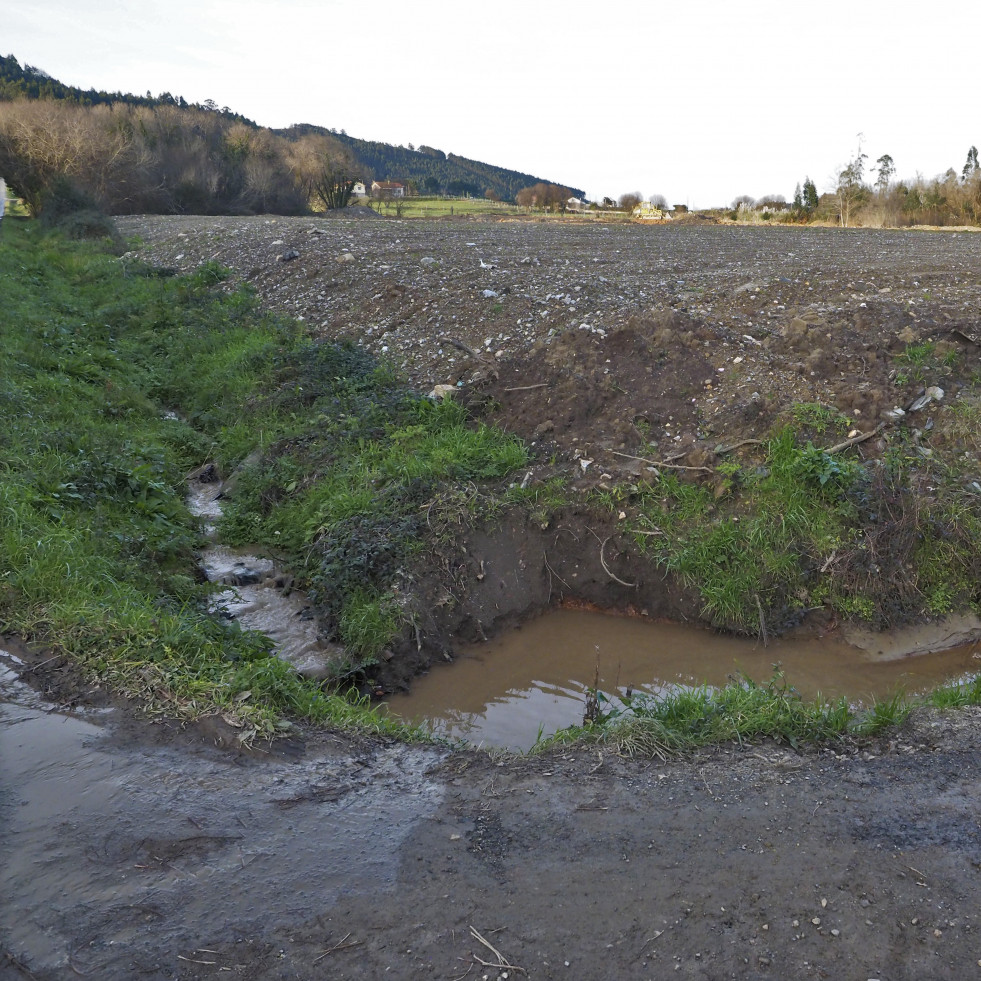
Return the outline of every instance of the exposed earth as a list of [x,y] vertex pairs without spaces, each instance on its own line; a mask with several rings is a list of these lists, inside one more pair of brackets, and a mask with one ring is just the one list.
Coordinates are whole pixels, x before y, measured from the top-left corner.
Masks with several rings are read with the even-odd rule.
[[[840,427],[813,437],[820,448],[854,439],[850,453],[868,461],[886,454],[893,428],[904,426],[922,455],[960,463],[981,493],[981,433],[950,408],[956,403],[977,408],[981,345],[981,235],[967,231],[924,232],[671,223],[658,225],[520,220],[393,221],[372,214],[364,219],[328,218],[129,217],[117,219],[121,233],[140,245],[131,255],[184,272],[213,261],[233,270],[232,283],[246,281],[269,307],[303,319],[319,337],[350,340],[392,361],[423,393],[451,387],[490,421],[524,438],[532,448],[532,462],[520,481],[534,488],[559,475],[574,492],[636,487],[667,471],[724,487],[718,464],[736,461],[751,467],[760,463],[759,444],[803,404],[833,415]],[[544,527],[533,521],[470,530],[413,581],[422,645],[408,637],[374,680],[394,691],[460,643],[478,641],[558,602],[581,602],[678,620],[699,620],[702,603],[638,551],[630,506],[606,514],[572,504]],[[893,567],[865,585],[885,606],[901,594],[906,568],[896,548]],[[771,632],[797,627],[800,615],[792,608],[766,611]],[[905,351],[930,351],[914,365],[900,362]],[[816,612],[808,630],[834,627]]]
[[[0,691],[0,854],[5,872],[0,904],[0,979],[433,978],[968,978],[981,976],[981,711],[918,712],[889,740],[802,752],[771,745],[721,748],[679,761],[621,760],[607,751],[568,749],[523,759],[365,741],[311,730],[247,754],[220,724],[153,722],[82,683],[60,659],[4,640]],[[117,222],[143,259],[185,270],[210,259],[230,267],[275,308],[302,318],[328,337],[348,337],[392,358],[423,389],[452,384],[542,451],[529,480],[564,471],[583,487],[641,480],[651,465],[703,466],[732,444],[757,438],[796,403],[824,403],[850,416],[863,455],[881,454],[897,408],[931,421],[930,448],[944,453],[948,404],[977,377],[981,318],[981,234],[506,222],[134,217]],[[582,596],[602,605],[624,601],[608,564],[629,581],[643,573],[628,555],[594,546],[582,570]],[[896,354],[929,339],[939,356],[926,376],[897,381]],[[478,589],[459,629],[476,635],[501,614]],[[512,541],[472,542],[471,552],[502,563],[528,545],[519,528]],[[515,596],[542,588],[524,566],[513,568]],[[978,435],[957,434],[955,452],[979,453]],[[913,409],[931,387],[944,390]]]

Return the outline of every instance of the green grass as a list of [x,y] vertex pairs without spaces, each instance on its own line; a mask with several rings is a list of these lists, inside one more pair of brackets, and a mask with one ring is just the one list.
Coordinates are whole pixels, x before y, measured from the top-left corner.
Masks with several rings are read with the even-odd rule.
[[614,702],[600,695],[601,713],[592,723],[564,730],[537,743],[536,752],[577,741],[613,746],[620,755],[665,758],[722,742],[755,743],[767,739],[793,747],[841,741],[848,737],[871,736],[902,723],[911,711],[911,701],[900,693],[862,710],[855,709],[843,698],[828,701],[819,697],[806,702],[777,669],[767,683],[759,684],[747,679],[718,688],[705,686],[679,689],[660,697],[637,695],[619,698]]
[[789,428],[769,441],[764,465],[743,470],[727,466],[728,484],[739,492],[719,501],[710,486],[685,482],[667,473],[656,484],[642,491],[636,502],[640,531],[659,529],[663,535],[638,535],[638,543],[666,568],[702,595],[704,616],[712,625],[740,632],[757,632],[761,606],[769,616],[786,620],[812,601],[813,569],[846,540],[856,508],[847,494],[859,476],[856,465],[808,446],[799,447]]
[[[403,218],[432,218],[452,216],[489,215],[510,215],[524,212],[516,206],[505,202],[497,202],[479,198],[455,198],[423,197],[407,197],[400,202]],[[396,216],[397,202],[372,201],[367,203],[382,215]]]
[[[915,445],[904,446],[902,432],[894,433],[892,454],[884,461],[865,465],[843,453],[831,454],[802,439],[799,429],[787,426],[765,444],[761,459],[739,465],[728,459],[719,467],[722,487],[684,481],[669,473],[631,495],[630,506],[637,520],[637,545],[702,597],[702,614],[712,626],[743,633],[759,633],[762,619],[770,631],[792,624],[808,608],[826,606],[844,617],[863,617],[877,626],[905,623],[923,616],[976,609],[981,599],[976,588],[981,569],[976,543],[981,532],[981,496],[965,488],[962,473],[920,456]],[[834,415],[802,406],[797,423],[809,434],[839,427]],[[622,498],[607,507],[624,507]]]
[[[28,222],[9,225],[0,244],[0,353],[5,367],[0,384],[0,631],[53,645],[118,690],[140,695],[151,708],[183,716],[220,712],[240,726],[244,736],[273,733],[284,716],[404,734],[416,733],[372,712],[358,696],[304,681],[270,652],[268,640],[209,614],[210,585],[197,582],[195,551],[201,544],[199,527],[184,504],[186,474],[209,459],[227,473],[247,457],[258,461],[243,474],[243,492],[226,519],[229,534],[256,544],[281,542],[299,558],[321,557],[317,576],[326,577],[336,561],[343,581],[325,580],[320,599],[333,606],[337,638],[348,646],[352,668],[371,662],[407,623],[393,589],[422,532],[419,505],[444,484],[499,478],[525,459],[524,448],[510,436],[471,423],[457,405],[436,406],[406,390],[390,372],[359,351],[312,342],[296,324],[263,314],[248,291],[215,292],[226,272],[210,264],[188,277],[168,277],[105,252],[101,243],[69,243]],[[378,529],[388,530],[388,551],[366,576],[357,549],[379,550]]]

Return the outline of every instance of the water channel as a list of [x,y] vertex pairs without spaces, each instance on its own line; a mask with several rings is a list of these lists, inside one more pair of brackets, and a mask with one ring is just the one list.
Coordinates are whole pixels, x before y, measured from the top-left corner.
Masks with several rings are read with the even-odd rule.
[[[389,714],[431,727],[437,734],[479,745],[527,751],[538,737],[581,722],[587,690],[596,684],[611,697],[628,689],[659,695],[677,686],[706,684],[716,686],[742,676],[766,682],[779,662],[787,681],[805,696],[844,697],[864,705],[902,689],[913,694],[981,671],[981,643],[957,645],[938,627],[915,628],[865,650],[835,635],[818,639],[772,641],[766,646],[753,639],[733,637],[681,625],[574,610],[553,610],[517,629],[481,645],[463,650],[452,664],[441,664],[414,681],[409,693],[393,695],[385,703]],[[227,548],[214,541],[224,488],[205,471],[189,484],[188,505],[203,520],[210,543],[200,557],[207,579],[230,587],[215,597],[214,610],[272,638],[275,654],[292,664],[298,673],[314,679],[328,678],[344,658],[344,650],[318,636],[316,622],[304,595],[283,588],[283,578],[270,558]],[[941,651],[901,657],[904,649]]]
[[805,696],[845,697],[860,705],[892,694],[900,688],[913,694],[981,671],[981,643],[967,644],[937,653],[893,658],[858,648],[836,636],[805,640],[773,640],[765,647],[755,639],[732,637],[681,625],[574,610],[554,610],[508,634],[466,650],[451,664],[438,666],[413,682],[410,692],[387,699],[388,712],[409,721],[428,724],[440,735],[490,747],[526,750],[543,734],[582,722],[586,692],[594,683],[598,664],[600,690],[608,694],[632,690],[657,694],[679,686],[704,684],[718,686],[743,675],[766,682],[779,662],[787,681]]

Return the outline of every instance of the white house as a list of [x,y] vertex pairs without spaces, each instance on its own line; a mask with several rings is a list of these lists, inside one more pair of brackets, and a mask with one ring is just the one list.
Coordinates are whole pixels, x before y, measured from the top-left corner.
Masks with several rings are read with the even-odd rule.
[[388,181],[374,181],[371,186],[371,194],[379,197],[396,198],[401,198],[405,197],[405,187],[400,183]]

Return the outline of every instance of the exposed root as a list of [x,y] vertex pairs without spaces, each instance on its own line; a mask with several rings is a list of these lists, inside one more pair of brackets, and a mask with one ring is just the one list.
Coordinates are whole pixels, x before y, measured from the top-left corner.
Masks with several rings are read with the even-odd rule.
[[628,588],[636,588],[637,584],[627,582],[621,579],[612,572],[605,561],[604,550],[609,538],[605,538],[601,544],[600,551],[600,560],[603,567],[612,580]]

